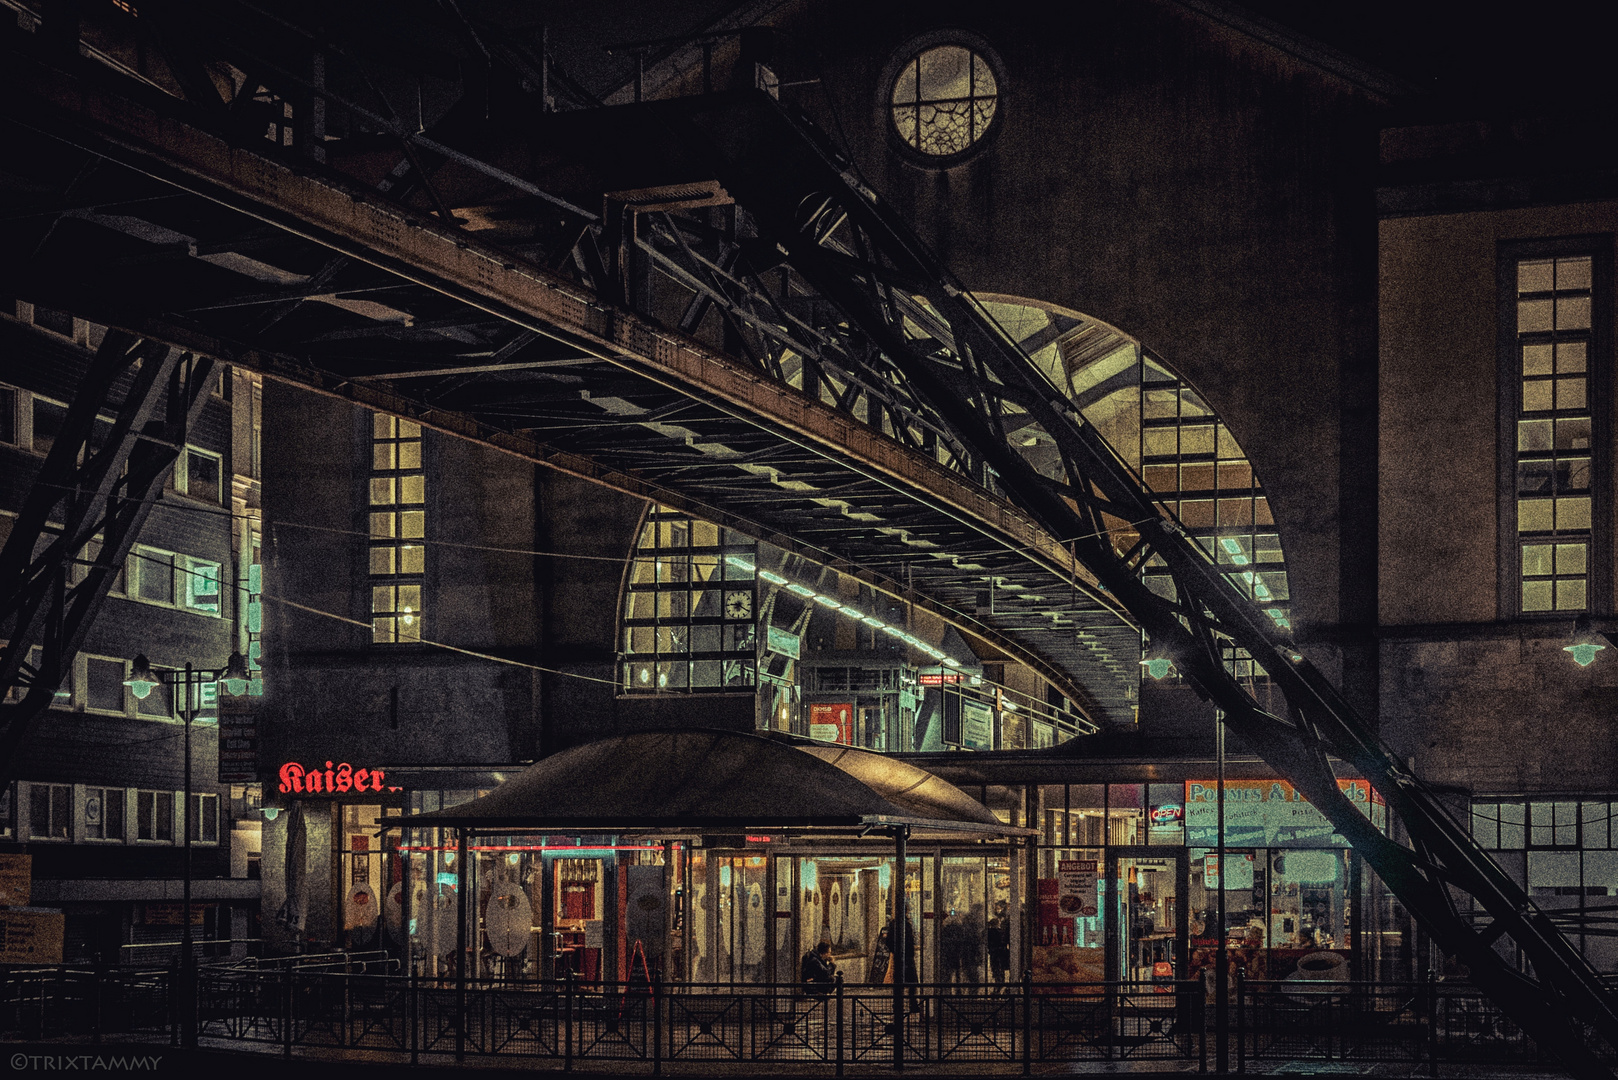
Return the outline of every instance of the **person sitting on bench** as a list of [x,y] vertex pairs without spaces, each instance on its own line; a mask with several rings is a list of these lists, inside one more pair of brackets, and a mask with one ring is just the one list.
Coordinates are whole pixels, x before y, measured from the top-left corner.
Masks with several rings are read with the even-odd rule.
[[835,982],[835,964],[830,955],[832,947],[828,941],[822,941],[811,951],[804,955],[801,965],[801,978],[805,991],[812,994],[824,995],[830,992]]

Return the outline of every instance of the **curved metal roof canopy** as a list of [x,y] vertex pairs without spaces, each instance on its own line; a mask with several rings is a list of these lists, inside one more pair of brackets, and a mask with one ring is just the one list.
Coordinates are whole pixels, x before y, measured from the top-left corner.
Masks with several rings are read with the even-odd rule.
[[749,733],[709,730],[637,733],[593,742],[546,757],[484,797],[444,810],[400,820],[404,827],[445,826],[479,830],[544,828],[610,832],[645,829],[743,832],[762,829],[837,831],[904,825],[927,831],[986,836],[1026,835],[1029,830],[1005,824],[959,788],[917,766],[842,746],[799,746]]

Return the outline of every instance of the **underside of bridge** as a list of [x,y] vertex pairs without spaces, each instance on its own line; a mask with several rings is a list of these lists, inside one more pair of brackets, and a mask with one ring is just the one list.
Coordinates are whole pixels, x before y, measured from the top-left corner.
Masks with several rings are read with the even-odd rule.
[[[174,3],[5,31],[0,91],[9,208],[0,232],[2,289],[120,330],[103,359],[113,369],[146,355],[135,340],[219,360],[417,421],[738,529],[924,607],[1039,674],[1097,730],[1129,723],[1142,634],[1247,742],[1322,811],[1476,981],[1581,1075],[1606,1074],[1584,1043],[1583,1024],[1618,1046],[1618,1020],[1591,969],[1293,645],[1284,622],[1254,603],[1253,583],[1198,542],[1028,352],[934,257],[815,127],[757,88],[550,112],[552,71],[508,42],[479,43],[478,78],[449,79],[399,45],[384,66],[355,32],[241,6]],[[27,625],[13,627],[0,682],[29,684],[28,645],[72,639],[53,630],[69,607],[91,618],[107,574],[68,588],[59,569],[143,491],[132,482],[66,514],[69,533],[40,557],[19,529],[6,545],[0,588],[8,618],[31,595]],[[1337,788],[1333,758],[1360,769],[1399,817],[1407,841],[1380,833]],[[1286,709],[1266,709],[1232,666],[1240,655],[1284,694]],[[5,749],[13,749],[44,701],[34,693],[5,708]],[[1532,975],[1509,968],[1493,946],[1508,937],[1532,960]],[[420,115],[399,116],[395,91],[414,78]],[[1466,896],[1493,918],[1481,929],[1458,910]],[[64,455],[53,463],[73,490],[83,466]],[[165,441],[130,420],[127,440]]]

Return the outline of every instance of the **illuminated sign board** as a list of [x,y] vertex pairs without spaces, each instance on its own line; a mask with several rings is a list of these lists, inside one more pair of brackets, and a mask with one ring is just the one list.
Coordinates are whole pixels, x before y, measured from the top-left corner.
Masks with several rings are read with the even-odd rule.
[[318,765],[309,769],[293,761],[280,767],[278,791],[284,794],[318,794],[333,795],[351,792],[384,791],[396,792],[403,789],[392,786],[384,787],[385,772],[380,769],[354,769],[346,761],[335,766],[328,760],[323,771]]
[[963,676],[959,674],[949,673],[925,673],[918,676],[919,684],[923,686],[937,686],[949,684],[958,684],[962,682]]
[[817,740],[849,744],[853,743],[852,703],[811,703],[809,712],[809,736]]
[[[1267,780],[1232,780],[1225,783],[1225,845],[1229,847],[1264,846],[1302,848],[1349,847],[1347,840],[1335,832],[1329,821],[1287,781]],[[1185,815],[1188,847],[1214,847],[1218,845],[1218,781],[1186,781]],[[1366,780],[1340,779],[1336,782],[1346,798],[1378,828],[1385,828],[1386,808]]]

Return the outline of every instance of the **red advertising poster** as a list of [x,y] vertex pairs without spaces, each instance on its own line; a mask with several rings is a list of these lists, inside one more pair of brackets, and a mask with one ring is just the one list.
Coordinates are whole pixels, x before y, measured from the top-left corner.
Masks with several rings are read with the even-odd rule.
[[849,744],[853,743],[852,718],[853,705],[849,703],[816,703],[809,706],[809,734],[812,739]]

